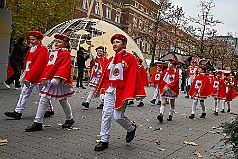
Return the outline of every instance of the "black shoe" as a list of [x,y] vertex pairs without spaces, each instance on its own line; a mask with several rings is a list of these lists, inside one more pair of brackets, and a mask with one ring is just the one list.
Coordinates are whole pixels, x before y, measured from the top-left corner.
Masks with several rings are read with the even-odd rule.
[[68,128],[69,129],[74,123],[74,119],[69,119],[71,120],[66,120],[64,124],[63,123],[62,128],[65,128],[63,129]]
[[156,99],[152,99],[150,102],[150,103],[155,104]]
[[100,141],[98,145],[95,146],[94,151],[102,151],[107,148],[108,148],[108,142],[102,142]]
[[134,101],[130,100],[132,101],[129,101],[127,105],[133,105],[134,103]]
[[161,105],[161,101],[158,101],[157,105]]
[[186,96],[185,97],[185,98],[189,98],[189,95],[188,95]]
[[163,114],[159,114],[157,117],[157,118],[160,122],[161,124],[163,121]]
[[227,112],[230,112],[230,109],[228,109]]
[[69,120],[66,120],[64,124],[63,123],[62,128],[69,128],[75,123],[73,119]]
[[50,117],[50,116],[54,115],[54,111],[46,111],[44,115],[44,118]]
[[35,121],[33,125],[26,128],[25,131],[28,132],[41,131],[42,129],[42,123],[35,123]]
[[199,117],[201,118],[205,118],[206,114],[207,113],[201,113],[203,114]]
[[221,113],[224,113],[225,112],[223,108],[221,111]]
[[214,116],[215,114],[217,117],[218,113],[219,112],[214,112]]
[[76,85],[76,88],[79,88],[79,85]]
[[81,87],[80,88],[85,89],[87,88],[83,86],[79,86]]
[[100,104],[97,108],[98,109],[103,109],[104,104]]
[[14,111],[15,112],[5,112],[4,114],[8,117],[14,118],[16,120],[20,120],[21,119],[22,113],[18,113]]
[[168,116],[167,121],[172,121],[172,116],[170,114],[169,117]]
[[135,135],[135,132],[137,127],[135,124],[135,127],[133,131],[129,132],[127,132],[126,138],[126,142],[129,143],[134,139]]
[[143,104],[145,103],[141,102],[137,105],[137,107],[141,107],[145,105]]
[[83,106],[86,108],[89,108],[89,103],[87,102],[83,102],[82,105]]
[[188,117],[191,119],[193,119],[195,116],[195,114],[192,114]]

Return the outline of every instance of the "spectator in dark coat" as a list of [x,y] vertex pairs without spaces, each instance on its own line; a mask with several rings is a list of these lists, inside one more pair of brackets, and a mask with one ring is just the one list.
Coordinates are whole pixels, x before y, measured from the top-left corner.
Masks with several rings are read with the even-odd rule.
[[76,86],[77,87],[79,88],[80,86],[82,89],[86,89],[83,85],[82,80],[83,82],[83,75],[85,66],[86,68],[85,63],[88,59],[90,57],[89,54],[87,54],[86,50],[82,47],[81,46],[77,52],[77,58],[78,72],[78,76]]
[[20,89],[21,87],[19,80],[24,63],[24,58],[26,54],[26,53],[29,48],[27,45],[27,39],[20,37],[18,41],[14,46],[14,48],[10,58],[10,64],[13,69],[14,73],[14,74],[7,79],[4,83],[7,88],[10,89],[10,85],[15,79],[15,89]]

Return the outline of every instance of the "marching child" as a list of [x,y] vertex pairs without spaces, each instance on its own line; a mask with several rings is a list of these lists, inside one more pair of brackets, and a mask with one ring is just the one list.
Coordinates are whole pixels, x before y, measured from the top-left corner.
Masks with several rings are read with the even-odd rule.
[[224,113],[225,111],[225,102],[227,102],[228,107],[227,112],[230,112],[231,108],[230,110],[230,103],[233,99],[237,97],[236,93],[237,93],[235,89],[231,87],[234,85],[233,82],[230,77],[225,77],[224,80],[225,80],[226,92],[227,95],[225,99],[224,97],[221,101],[222,108],[221,113]]
[[167,119],[168,121],[172,121],[172,117],[174,112],[175,106],[175,99],[178,97],[179,93],[179,73],[176,68],[176,66],[178,63],[179,62],[173,59],[169,59],[168,67],[166,70],[165,69],[161,75],[161,81],[158,86],[159,90],[160,93],[162,97],[162,101],[160,109],[160,113],[157,117],[161,124],[163,121],[163,117],[164,111],[166,104],[167,99],[170,99],[170,103],[171,107],[170,106],[169,116]]
[[34,120],[34,124],[33,125],[26,128],[25,131],[28,132],[41,131],[42,129],[43,117],[47,107],[50,99],[52,99],[59,100],[60,104],[62,107],[66,116],[66,120],[64,124],[63,123],[62,128],[70,128],[73,124],[74,122],[70,105],[68,102],[67,97],[71,97],[71,96],[75,95],[75,93],[72,86],[71,71],[71,57],[69,51],[68,52],[70,38],[65,35],[61,34],[57,34],[53,37],[55,37],[55,50],[51,51],[49,58],[48,64],[43,74],[41,83],[45,83],[45,85],[42,89],[40,95],[40,101],[39,103],[37,112]]
[[216,78],[215,76],[212,82],[213,86],[213,90],[214,104],[215,104],[214,107],[215,105],[214,115],[218,115],[218,113],[220,105],[220,99],[226,98],[226,90],[224,80],[222,76],[223,72],[221,71],[217,71],[216,74]]
[[150,102],[153,104],[155,104],[157,98],[158,98],[158,102],[157,105],[161,105],[160,92],[159,94],[158,86],[161,79],[160,77],[161,77],[163,66],[162,64],[156,64],[156,72],[153,73],[150,79],[150,82],[153,87],[154,85],[155,90],[154,93],[153,98]]
[[[100,77],[103,69],[108,60],[104,55],[104,48],[103,46],[99,46],[95,49],[97,53],[97,54],[96,58],[91,62],[90,67],[90,73],[91,75],[89,84],[91,87],[91,89],[87,98],[86,102],[83,102],[82,105],[83,106],[86,108],[89,108],[89,104],[92,98],[93,98],[94,92],[98,83]],[[103,107],[103,96],[102,94],[100,98],[101,104],[96,108],[98,109],[102,109]]]
[[200,102],[200,104],[202,108],[202,116],[201,114],[200,118],[205,118],[206,114],[205,106],[204,101],[208,96],[212,95],[213,92],[212,85],[207,75],[206,74],[207,67],[204,65],[199,65],[198,71],[198,75],[196,76],[188,93],[188,94],[194,98],[194,100],[192,106],[192,111],[190,116],[188,117],[191,119],[193,119],[195,117],[196,107],[198,103],[198,99]]

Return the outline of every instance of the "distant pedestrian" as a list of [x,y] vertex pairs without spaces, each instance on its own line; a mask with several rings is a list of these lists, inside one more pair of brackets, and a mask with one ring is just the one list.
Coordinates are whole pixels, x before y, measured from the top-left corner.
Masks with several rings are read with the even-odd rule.
[[77,52],[77,60],[78,72],[78,76],[76,86],[78,88],[86,89],[83,85],[83,80],[84,70],[86,66],[85,63],[88,59],[90,57],[89,55],[83,47],[79,47],[79,50]]
[[160,112],[157,118],[160,122],[161,124],[163,121],[163,116],[166,104],[167,99],[170,100],[170,108],[169,115],[167,119],[167,121],[172,121],[173,114],[175,109],[175,99],[178,97],[179,93],[179,73],[176,68],[176,66],[178,63],[179,62],[173,59],[169,59],[168,67],[166,70],[165,69],[161,75],[161,81],[158,86],[159,90],[160,93],[162,97],[162,101],[160,109]]
[[10,57],[10,64],[13,69],[14,73],[14,74],[9,77],[4,83],[5,87],[8,89],[10,89],[10,85],[14,80],[15,82],[15,89],[21,89],[20,81],[19,81],[21,73],[22,68],[24,63],[24,58],[29,48],[28,46],[27,39],[22,37],[20,38],[19,38],[17,43],[14,46],[14,48]]
[[59,34],[55,34],[55,50],[52,50],[50,54],[48,64],[43,74],[41,83],[45,84],[40,93],[40,101],[39,103],[37,112],[34,121],[34,125],[30,126],[25,129],[26,132],[31,132],[38,131],[42,130],[43,117],[47,107],[50,99],[60,100],[59,101],[60,105],[61,105],[66,116],[66,120],[64,124],[63,123],[62,128],[70,128],[74,123],[72,112],[71,108],[68,102],[67,97],[71,97],[71,96],[75,95],[75,93],[73,89],[71,75],[71,58],[69,50],[68,52],[70,38],[65,35]]

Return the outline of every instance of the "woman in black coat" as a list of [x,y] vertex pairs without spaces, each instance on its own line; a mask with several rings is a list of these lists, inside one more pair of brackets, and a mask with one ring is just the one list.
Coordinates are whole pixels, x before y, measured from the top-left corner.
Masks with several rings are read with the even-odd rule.
[[22,68],[24,63],[24,58],[29,48],[25,45],[27,45],[27,39],[20,37],[18,41],[14,46],[14,48],[12,54],[10,58],[10,64],[13,69],[14,73],[14,74],[7,79],[4,83],[7,88],[10,89],[10,85],[15,79],[15,89],[17,89],[21,88],[21,86],[19,80],[21,73]]

